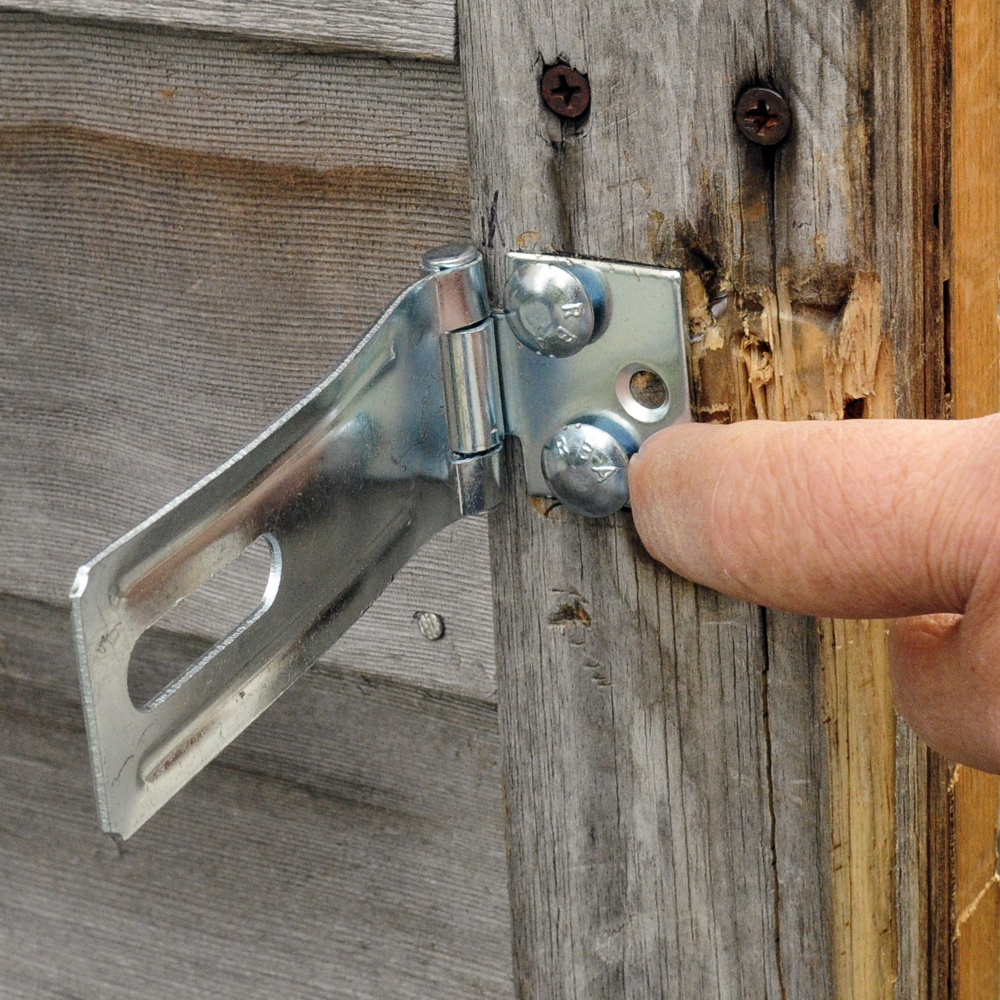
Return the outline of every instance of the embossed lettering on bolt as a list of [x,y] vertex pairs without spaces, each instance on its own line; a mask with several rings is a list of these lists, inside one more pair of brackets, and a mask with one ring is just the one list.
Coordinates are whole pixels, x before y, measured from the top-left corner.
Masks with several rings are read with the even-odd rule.
[[[463,516],[488,511],[502,500],[502,440],[509,434],[521,439],[529,494],[555,497],[583,514],[606,515],[627,501],[627,460],[646,437],[668,424],[690,418],[680,272],[646,266],[520,253],[507,255],[507,312],[490,314],[481,257],[472,247],[457,244],[424,255],[424,277],[401,294],[334,372],[229,461],[80,568],[71,591],[73,618],[90,754],[102,827],[127,838],[306,671],[368,607],[407,560],[437,531]],[[144,706],[134,706],[128,691],[129,657],[142,633],[262,536],[271,548],[271,570],[264,598],[252,615]],[[662,380],[663,405],[645,406],[629,390],[637,371]]]

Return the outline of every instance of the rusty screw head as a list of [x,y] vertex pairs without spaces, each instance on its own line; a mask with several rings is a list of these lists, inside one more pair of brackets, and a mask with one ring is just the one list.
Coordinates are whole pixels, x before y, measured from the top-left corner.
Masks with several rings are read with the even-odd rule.
[[579,119],[587,112],[590,102],[590,89],[587,77],[568,65],[561,63],[547,68],[542,77],[540,85],[541,96],[547,107],[559,117],[570,120]]
[[784,97],[772,89],[760,87],[751,87],[740,95],[735,108],[735,120],[738,127],[745,137],[755,144],[769,146],[777,145],[787,136],[791,122],[791,111]]

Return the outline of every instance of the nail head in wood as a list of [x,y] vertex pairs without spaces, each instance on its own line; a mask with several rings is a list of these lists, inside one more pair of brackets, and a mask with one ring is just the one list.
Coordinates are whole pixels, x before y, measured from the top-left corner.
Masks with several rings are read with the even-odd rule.
[[442,639],[445,633],[445,625],[443,617],[437,613],[426,611],[419,611],[414,614],[414,618],[417,622],[422,635],[427,639],[431,641],[436,641]]
[[543,102],[554,113],[560,117],[569,120],[579,119],[588,111],[590,102],[590,89],[588,77],[563,62],[546,68],[540,83],[540,91]]

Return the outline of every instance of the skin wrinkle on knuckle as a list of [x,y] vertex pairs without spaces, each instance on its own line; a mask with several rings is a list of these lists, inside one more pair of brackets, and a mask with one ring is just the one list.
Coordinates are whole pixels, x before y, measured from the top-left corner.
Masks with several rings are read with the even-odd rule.
[[970,597],[985,586],[995,593],[1000,586],[1000,476],[996,473],[1000,466],[1000,425],[997,420],[987,419],[976,429],[988,432],[987,440],[976,448],[972,483],[966,490],[966,513],[972,523],[962,538],[958,557],[959,571],[968,582],[966,597]]
[[803,594],[811,601],[810,592],[827,585],[834,575],[827,535],[820,525],[817,491],[822,492],[823,476],[817,476],[811,462],[802,460],[808,444],[808,424],[784,424],[767,435],[762,452],[762,460],[755,464],[753,491],[770,517],[759,516],[747,529],[748,561],[747,572],[750,578],[765,578],[773,600],[784,605],[791,605],[801,601]]
[[962,561],[962,538],[968,531],[968,511],[962,512],[960,499],[963,492],[963,462],[940,464],[928,478],[933,485],[934,492],[929,504],[925,499],[914,519],[922,536],[920,565],[936,598],[944,605],[940,610],[961,610],[964,606],[972,580],[964,587],[960,565]]
[[[993,523],[991,538],[982,555],[981,563],[966,604],[966,612],[971,615],[980,613],[980,609],[985,609],[989,622],[1000,622],[1000,510],[997,514],[998,519]],[[1000,633],[997,637],[997,649],[1000,650]]]
[[949,428],[947,447],[938,451],[941,457],[931,477],[936,490],[935,503],[927,510],[923,557],[925,570],[934,582],[936,595],[948,610],[963,610],[984,575],[988,577],[999,556],[1000,491],[996,471],[1000,464],[1000,452],[993,433],[985,443],[981,437],[984,423],[970,421],[966,427],[957,424]]

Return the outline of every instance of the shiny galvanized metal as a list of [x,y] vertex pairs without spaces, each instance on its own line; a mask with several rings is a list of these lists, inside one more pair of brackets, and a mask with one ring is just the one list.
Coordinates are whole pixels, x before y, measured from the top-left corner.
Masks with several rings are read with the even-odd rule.
[[[402,294],[336,371],[232,459],[79,569],[72,591],[73,618],[90,752],[102,827],[119,838],[129,836],[258,716],[343,634],[424,542],[458,517],[491,509],[501,498],[501,447],[505,432],[522,437],[530,493],[549,495],[541,465],[542,447],[564,423],[610,428],[628,455],[650,433],[689,414],[678,272],[552,257],[615,304],[613,317],[592,341],[571,357],[549,358],[530,351],[514,336],[503,315],[489,316],[481,257],[472,247],[457,244],[424,255],[423,278]],[[261,537],[271,546],[271,571],[262,603],[244,622],[144,706],[133,705],[128,688],[129,657],[141,634]],[[656,413],[622,396],[623,373],[645,369],[662,377],[669,399]],[[624,468],[616,468],[615,490],[594,499],[595,512],[610,512],[628,495]],[[511,254],[510,272],[541,257]],[[611,314],[604,300],[587,306],[605,320]],[[587,486],[575,469],[571,478],[585,494]]]
[[[334,373],[231,460],[82,567],[70,592],[90,751],[102,827],[127,838],[292,684],[367,608],[396,573],[431,536],[464,513],[485,510],[499,499],[499,453],[454,459],[449,448],[439,342],[449,329],[480,324],[489,316],[479,257],[470,264],[428,276],[403,293]],[[140,634],[263,535],[272,549],[271,572],[263,601],[254,613],[148,704],[138,709],[130,700],[127,682],[130,654]]]
[[[544,357],[523,343],[507,322],[497,322],[497,338],[506,432],[521,439],[528,493],[547,497],[553,494],[542,469],[542,454],[547,442],[564,426],[580,423],[604,426],[633,450],[656,431],[673,423],[690,419],[690,400],[686,356],[687,335],[684,322],[681,271],[630,264],[513,252],[507,256],[508,288],[521,286],[520,272],[541,263],[559,266],[584,279],[584,284],[602,288],[604,327],[583,349],[567,357]],[[647,371],[661,380],[665,390],[664,403],[656,407],[645,406],[632,395],[632,375]]]
[[629,459],[636,449],[634,441],[628,433],[613,433],[617,428],[606,422],[602,428],[593,423],[576,423],[562,427],[549,439],[542,451],[541,463],[546,482],[556,499],[573,511],[591,517],[607,516],[621,509],[629,500],[628,475]]

